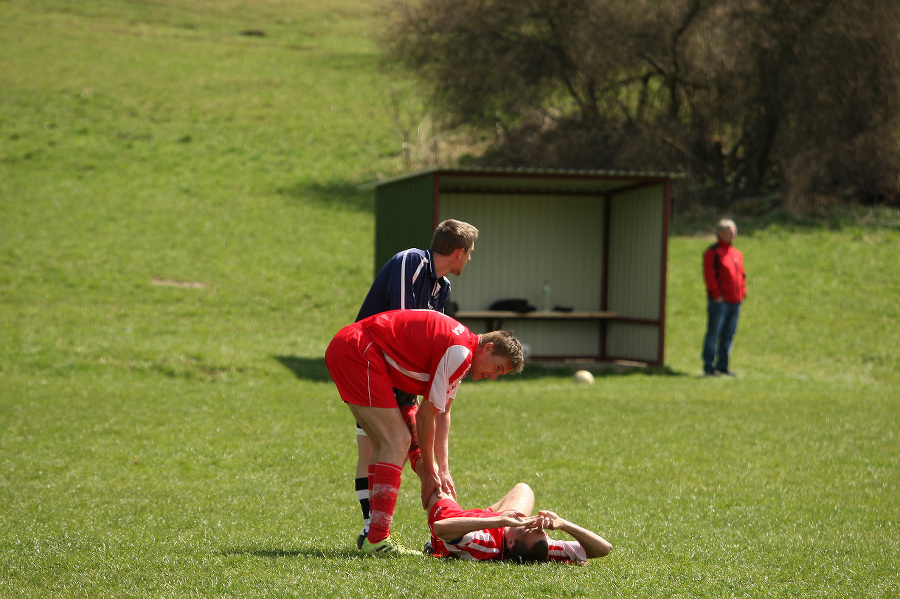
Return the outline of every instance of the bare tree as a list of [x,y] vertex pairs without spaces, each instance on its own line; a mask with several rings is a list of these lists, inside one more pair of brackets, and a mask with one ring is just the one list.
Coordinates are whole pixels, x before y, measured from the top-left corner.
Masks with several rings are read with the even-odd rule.
[[734,197],[786,191],[790,205],[802,210],[804,199],[819,193],[869,199],[897,199],[900,164],[896,138],[900,117],[900,3],[864,0],[496,0],[405,0],[391,3],[383,43],[390,57],[413,71],[426,84],[432,105],[440,107],[448,126],[478,131],[493,140],[493,150],[482,159],[493,164],[602,168],[646,168],[688,171],[715,196]]

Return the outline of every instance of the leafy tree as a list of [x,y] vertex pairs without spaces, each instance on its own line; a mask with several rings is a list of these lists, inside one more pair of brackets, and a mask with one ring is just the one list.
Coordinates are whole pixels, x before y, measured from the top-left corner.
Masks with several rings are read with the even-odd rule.
[[790,207],[801,210],[818,195],[893,202],[900,198],[900,157],[896,135],[900,119],[900,2],[863,0],[401,0],[387,5],[388,22],[382,40],[389,58],[412,70],[428,89],[429,100],[448,128],[464,128],[493,138],[493,150],[482,158],[486,164],[578,168],[684,170],[712,197],[728,199],[780,191]]

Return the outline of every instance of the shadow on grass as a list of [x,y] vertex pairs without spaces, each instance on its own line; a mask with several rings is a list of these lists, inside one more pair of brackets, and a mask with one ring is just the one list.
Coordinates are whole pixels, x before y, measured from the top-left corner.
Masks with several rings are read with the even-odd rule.
[[[299,379],[316,382],[330,382],[331,378],[326,367],[324,357],[273,356],[276,360],[289,370]],[[596,378],[631,376],[641,375],[646,376],[660,376],[673,377],[688,376],[687,373],[675,371],[666,366],[658,367],[638,367],[598,364],[587,367]],[[551,378],[566,379],[571,378],[575,371],[586,367],[582,364],[577,366],[563,364],[555,365],[547,365],[539,363],[527,363],[522,373],[514,376],[514,380],[531,380]]]
[[658,376],[675,377],[688,376],[687,373],[676,371],[667,366],[653,367],[638,367],[607,364],[586,365],[582,364],[577,365],[529,363],[527,363],[522,373],[514,378],[528,380],[550,378],[568,379],[572,377],[575,371],[583,369],[589,370],[595,378],[617,377],[642,375],[647,376]]
[[[370,556],[364,556],[355,548],[335,548],[331,549],[309,548],[288,549],[274,548],[232,548],[221,550],[218,554],[227,557],[234,556],[248,556],[269,559],[278,559],[291,558],[325,560],[379,560]],[[490,561],[482,562],[487,567],[504,567],[511,565],[520,568],[542,567],[542,563],[518,563],[507,561]],[[410,556],[404,559],[418,559],[451,563],[456,562],[463,564],[467,562],[454,556],[439,558],[428,556],[424,553],[420,556]]]
[[342,548],[324,549],[312,548],[283,549],[281,548],[231,548],[220,551],[220,554],[226,556],[238,556],[245,555],[264,558],[303,558],[326,559],[361,559],[362,556],[356,548]]
[[288,198],[303,201],[311,201],[331,206],[341,206],[357,212],[366,213],[374,213],[374,194],[370,191],[362,191],[358,189],[356,184],[345,182],[319,183],[299,182],[289,186],[282,187],[277,190],[279,194]]
[[274,356],[275,359],[294,374],[299,379],[317,382],[330,382],[331,378],[326,366],[324,357],[317,357],[313,358],[293,356]]

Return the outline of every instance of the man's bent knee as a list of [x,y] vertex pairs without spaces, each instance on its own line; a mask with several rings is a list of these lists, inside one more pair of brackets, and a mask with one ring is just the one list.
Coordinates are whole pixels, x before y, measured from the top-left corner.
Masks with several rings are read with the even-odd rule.
[[533,491],[528,484],[523,482],[518,482],[512,489],[518,493],[524,493],[529,494],[533,496]]
[[407,455],[410,447],[411,437],[408,431],[404,428],[400,431],[398,431],[393,435],[383,440],[380,455],[381,461],[388,461],[400,465],[404,464],[407,459]]

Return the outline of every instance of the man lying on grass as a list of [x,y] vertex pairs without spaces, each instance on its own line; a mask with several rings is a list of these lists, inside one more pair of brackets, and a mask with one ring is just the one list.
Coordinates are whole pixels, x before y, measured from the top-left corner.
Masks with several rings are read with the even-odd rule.
[[[429,496],[426,506],[431,533],[430,548],[426,545],[426,552],[439,557],[454,557],[479,560],[508,560],[522,563],[555,561],[583,565],[588,559],[606,556],[613,546],[597,534],[563,519],[551,511],[539,511],[536,516],[530,516],[534,506],[534,493],[526,483],[518,483],[500,500],[486,509],[463,510],[451,495],[436,491]],[[551,539],[544,530],[560,530],[573,537],[576,541],[563,541]]]

